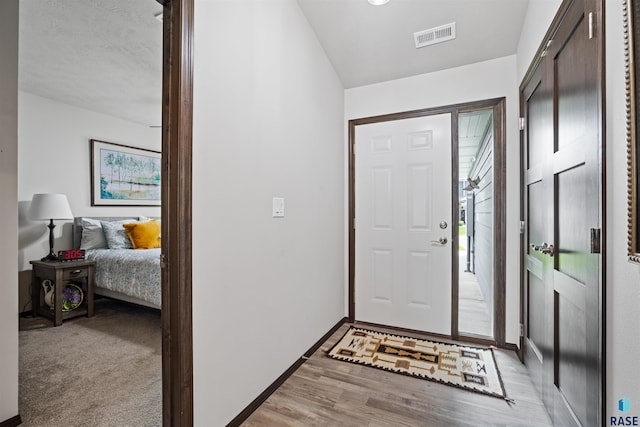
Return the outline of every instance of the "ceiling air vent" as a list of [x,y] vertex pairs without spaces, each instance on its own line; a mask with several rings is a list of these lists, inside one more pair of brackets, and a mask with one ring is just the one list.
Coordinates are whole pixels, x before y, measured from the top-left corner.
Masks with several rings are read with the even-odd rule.
[[414,33],[415,47],[419,48],[455,39],[456,35],[455,22],[430,29],[417,32]]

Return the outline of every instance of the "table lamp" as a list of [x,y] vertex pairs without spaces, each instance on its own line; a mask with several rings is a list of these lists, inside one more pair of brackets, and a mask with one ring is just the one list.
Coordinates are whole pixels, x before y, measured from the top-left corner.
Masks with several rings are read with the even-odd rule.
[[33,220],[49,220],[50,222],[48,226],[49,230],[49,254],[40,260],[44,261],[56,261],[58,258],[53,251],[54,239],[54,220],[69,219],[73,219],[73,215],[70,208],[66,195],[62,194],[34,194],[29,210],[29,217]]

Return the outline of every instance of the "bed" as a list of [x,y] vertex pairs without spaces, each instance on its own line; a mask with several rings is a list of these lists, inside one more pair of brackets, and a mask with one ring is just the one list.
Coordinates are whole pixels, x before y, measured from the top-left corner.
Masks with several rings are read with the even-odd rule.
[[83,230],[86,234],[85,239],[92,232],[98,232],[98,227],[105,222],[109,225],[115,224],[119,228],[123,222],[143,221],[149,218],[115,217],[75,217],[73,231],[74,248],[84,248],[86,259],[96,261],[95,278],[95,293],[101,295],[137,304],[160,309],[161,305],[161,284],[160,249],[142,249],[120,248],[100,248],[101,244],[93,245],[83,241]]

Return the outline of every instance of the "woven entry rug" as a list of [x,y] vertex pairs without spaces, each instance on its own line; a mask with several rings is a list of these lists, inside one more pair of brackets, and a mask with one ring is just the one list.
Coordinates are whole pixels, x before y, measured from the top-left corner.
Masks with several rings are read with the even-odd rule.
[[356,363],[410,376],[429,380],[509,400],[506,395],[492,349],[457,345],[413,338],[378,332],[359,328],[351,327],[340,341],[328,352],[328,356],[338,360]]

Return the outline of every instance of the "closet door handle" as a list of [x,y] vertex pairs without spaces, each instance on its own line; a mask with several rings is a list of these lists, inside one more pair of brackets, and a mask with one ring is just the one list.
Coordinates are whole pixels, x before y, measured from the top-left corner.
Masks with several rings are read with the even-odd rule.
[[532,243],[530,246],[533,250],[546,255],[553,257],[555,253],[554,250],[554,245],[549,245],[549,244],[545,242],[541,244],[543,245],[536,245]]

